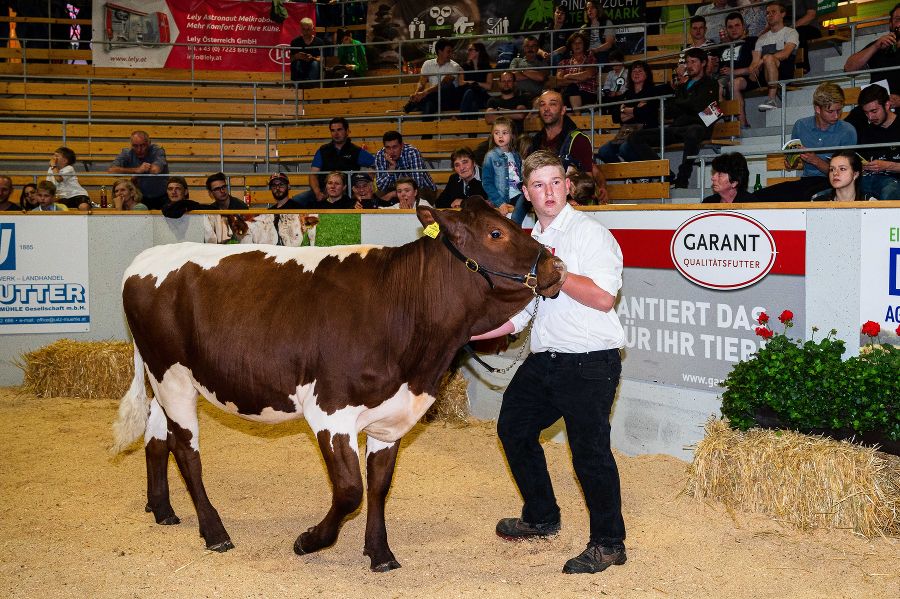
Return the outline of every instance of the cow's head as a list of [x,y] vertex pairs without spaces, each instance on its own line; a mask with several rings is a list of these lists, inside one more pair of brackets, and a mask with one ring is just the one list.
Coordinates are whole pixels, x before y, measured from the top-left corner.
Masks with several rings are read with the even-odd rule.
[[447,250],[468,266],[473,272],[471,276],[483,276],[490,287],[505,291],[532,291],[546,297],[554,297],[562,287],[567,272],[563,262],[555,257],[516,224],[503,216],[480,196],[474,196],[464,200],[461,211],[440,211],[427,207],[418,207],[417,214],[427,233],[447,246]]

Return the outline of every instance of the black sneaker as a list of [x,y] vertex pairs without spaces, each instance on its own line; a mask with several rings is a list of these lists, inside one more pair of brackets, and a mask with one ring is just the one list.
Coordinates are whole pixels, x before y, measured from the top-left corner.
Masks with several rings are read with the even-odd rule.
[[507,540],[521,540],[537,538],[545,538],[555,535],[560,531],[561,525],[560,521],[548,523],[540,523],[534,524],[528,523],[518,518],[504,518],[499,521],[496,527],[496,534],[501,537]]
[[595,543],[589,543],[584,551],[579,555],[567,561],[564,566],[562,571],[567,574],[580,573],[597,573],[602,571],[613,565],[624,565],[627,559],[626,552],[624,546],[612,547],[603,546]]

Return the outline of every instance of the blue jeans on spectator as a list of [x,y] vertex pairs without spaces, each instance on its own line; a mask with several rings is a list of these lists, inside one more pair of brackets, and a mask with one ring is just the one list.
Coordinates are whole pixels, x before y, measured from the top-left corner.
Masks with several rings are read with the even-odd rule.
[[[488,91],[476,83],[466,87],[461,99],[459,108],[461,113],[466,113],[483,111],[486,108],[489,97]],[[464,119],[476,119],[480,117],[474,114],[461,116]]]
[[862,192],[879,200],[896,200],[900,199],[900,178],[889,175],[875,174],[863,175],[862,180]]
[[306,208],[310,206],[317,201],[316,197],[311,188],[306,191],[296,194],[291,199],[296,202],[299,203],[302,208]]
[[291,63],[291,80],[297,82],[307,81],[314,82],[318,82],[321,78],[321,65],[320,61],[313,60],[308,62],[300,61],[295,61]]
[[[455,110],[459,108],[459,98],[458,89],[454,83],[442,83],[438,91],[430,93],[418,102],[408,102],[404,108],[404,112],[412,112],[419,111],[425,114],[437,114],[442,111],[447,110]],[[432,119],[422,119],[425,120],[434,120]]]
[[624,143],[615,143],[611,141],[602,145],[596,152],[596,158],[598,158],[604,163],[615,163],[623,160],[620,155],[620,151]]

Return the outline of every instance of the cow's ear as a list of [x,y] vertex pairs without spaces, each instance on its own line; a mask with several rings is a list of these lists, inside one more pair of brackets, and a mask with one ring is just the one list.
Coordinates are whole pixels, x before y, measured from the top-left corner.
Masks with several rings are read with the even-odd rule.
[[416,213],[418,218],[424,227],[428,227],[430,225],[438,222],[437,210],[431,207],[425,206],[418,206],[416,209]]
[[464,199],[461,208],[466,209],[473,210],[487,208],[494,208],[483,196],[478,195],[474,195]]

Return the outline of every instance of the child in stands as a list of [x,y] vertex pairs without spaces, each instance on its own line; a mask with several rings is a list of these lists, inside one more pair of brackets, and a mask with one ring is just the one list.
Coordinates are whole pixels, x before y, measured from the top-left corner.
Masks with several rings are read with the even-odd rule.
[[67,209],[65,205],[56,202],[56,198],[57,190],[56,186],[52,181],[38,181],[36,188],[35,197],[38,206],[31,211],[66,211]]
[[508,117],[498,117],[493,123],[488,155],[485,156],[482,172],[482,184],[490,202],[504,215],[508,216],[515,222],[521,225],[526,213],[524,196],[521,190],[522,159],[513,142],[513,123]]

